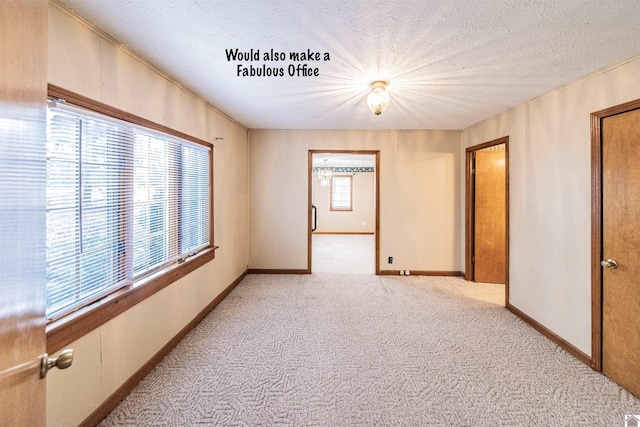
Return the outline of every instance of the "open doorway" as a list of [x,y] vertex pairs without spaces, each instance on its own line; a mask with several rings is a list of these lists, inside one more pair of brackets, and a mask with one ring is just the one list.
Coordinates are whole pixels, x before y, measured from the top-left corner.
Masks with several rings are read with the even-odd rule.
[[508,137],[505,137],[466,149],[466,212],[465,279],[470,281],[505,284],[505,306],[508,305],[509,252],[508,177]]
[[309,185],[308,266],[309,272],[364,273],[379,273],[379,151],[325,150],[310,150],[308,159],[309,169]]

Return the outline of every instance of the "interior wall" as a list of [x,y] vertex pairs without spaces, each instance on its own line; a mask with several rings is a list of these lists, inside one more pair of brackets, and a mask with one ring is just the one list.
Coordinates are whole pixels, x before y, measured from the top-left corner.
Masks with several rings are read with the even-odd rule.
[[317,225],[316,232],[321,233],[375,233],[375,172],[334,173],[334,175],[352,175],[352,211],[331,211],[331,186],[322,187],[314,171],[312,183],[313,204],[317,209]]
[[[219,246],[215,259],[81,338],[67,347],[75,349],[73,367],[64,371],[53,370],[47,377],[47,423],[48,427],[78,425],[140,368],[217,296],[246,270],[248,262],[248,152],[247,129],[227,117],[94,28],[70,14],[54,3],[49,3],[48,82],[194,136],[214,144],[214,243]],[[216,136],[225,139],[215,141]]]
[[591,355],[591,279],[590,275],[591,239],[591,214],[590,113],[606,108],[640,98],[640,56],[557,90],[470,127],[463,132],[463,149],[509,135],[510,241],[510,303],[588,355]]
[[[307,269],[308,209],[308,150],[380,150],[380,266],[382,270],[395,270],[462,271],[462,229],[458,226],[461,221],[462,205],[461,131],[414,130],[396,131],[334,130],[249,130],[250,208],[249,267],[255,269]],[[389,256],[395,257],[392,266],[386,262]],[[269,184],[265,186],[265,176]]]

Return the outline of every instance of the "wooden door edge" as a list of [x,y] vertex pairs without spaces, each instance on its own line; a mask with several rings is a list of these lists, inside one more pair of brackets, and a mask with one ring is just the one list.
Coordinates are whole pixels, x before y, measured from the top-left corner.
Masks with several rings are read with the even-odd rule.
[[473,196],[474,196],[473,162],[472,160],[474,151],[467,149],[465,163],[465,225],[465,272],[464,279],[468,281],[474,281],[474,271],[472,258],[474,250],[474,211],[475,205]]

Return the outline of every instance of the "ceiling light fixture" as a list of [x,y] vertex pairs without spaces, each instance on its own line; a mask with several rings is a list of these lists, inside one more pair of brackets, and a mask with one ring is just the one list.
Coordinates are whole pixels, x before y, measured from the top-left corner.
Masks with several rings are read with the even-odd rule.
[[331,171],[332,170],[327,167],[327,160],[330,160],[328,159],[324,159],[324,169],[319,170],[318,173],[318,178],[320,181],[320,186],[323,187],[328,187],[329,185],[329,181],[331,181]]
[[320,181],[320,185],[323,186],[329,186],[330,181],[332,177],[332,171],[328,168],[327,167],[327,163],[328,159],[326,158],[322,160],[324,160],[324,169],[318,171],[318,178]]
[[368,106],[375,115],[379,115],[389,106],[390,100],[389,93],[386,91],[387,83],[383,81],[376,81],[372,83],[372,88],[371,92],[368,96],[367,101]]

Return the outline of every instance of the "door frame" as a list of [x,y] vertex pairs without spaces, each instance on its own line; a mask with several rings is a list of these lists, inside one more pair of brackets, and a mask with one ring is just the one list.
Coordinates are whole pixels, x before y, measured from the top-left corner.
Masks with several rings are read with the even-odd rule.
[[380,150],[309,150],[308,153],[308,262],[307,267],[308,273],[312,273],[312,225],[313,181],[313,158],[314,154],[336,154],[375,155],[375,189],[374,193],[375,213],[375,274],[380,275],[380,258],[379,254],[380,242]]
[[626,103],[591,113],[591,289],[592,311],[592,348],[590,365],[595,371],[602,372],[602,321],[603,299],[603,272],[600,263],[603,258],[602,249],[603,240],[602,195],[602,122],[607,117],[628,112],[633,110],[640,109],[640,98]]
[[464,279],[468,281],[474,281],[474,271],[472,257],[474,252],[475,242],[474,230],[475,222],[475,183],[473,165],[473,157],[476,151],[501,144],[505,144],[505,224],[506,228],[505,239],[505,306],[509,307],[509,196],[509,136],[505,136],[491,141],[470,147],[466,148],[465,185],[465,270]]

